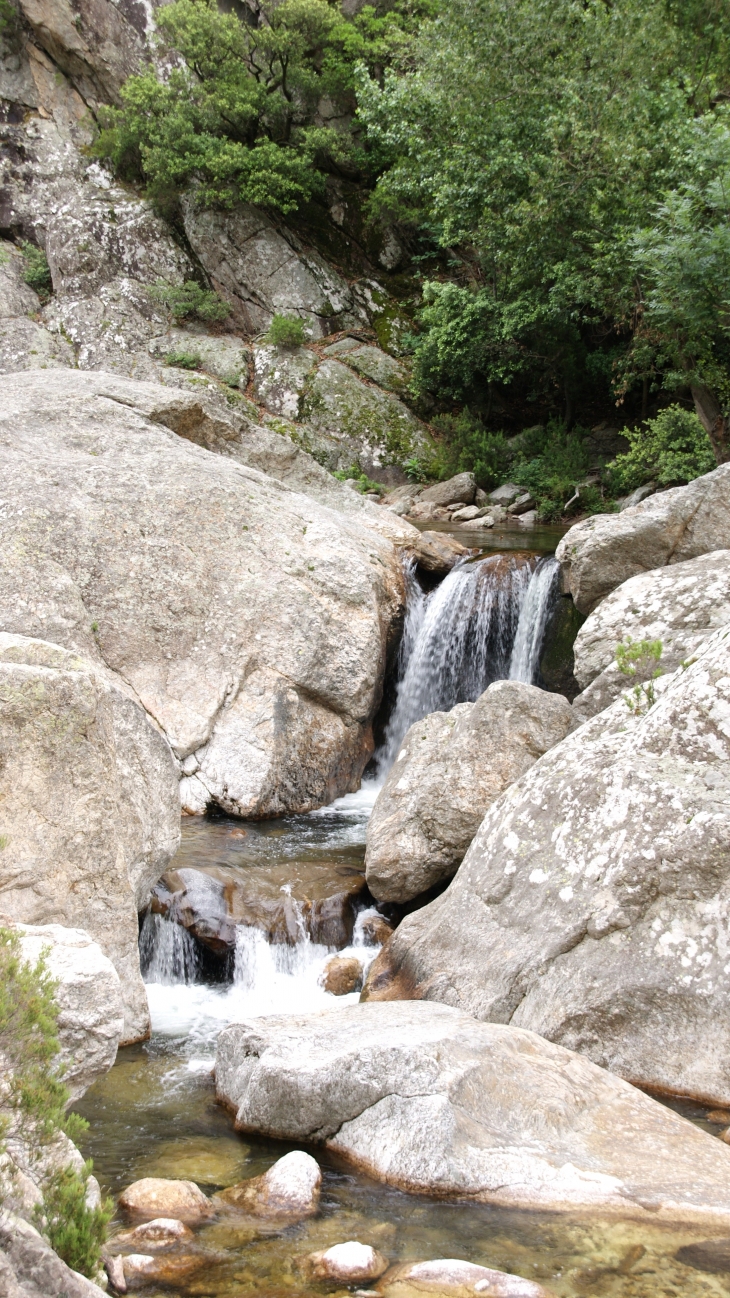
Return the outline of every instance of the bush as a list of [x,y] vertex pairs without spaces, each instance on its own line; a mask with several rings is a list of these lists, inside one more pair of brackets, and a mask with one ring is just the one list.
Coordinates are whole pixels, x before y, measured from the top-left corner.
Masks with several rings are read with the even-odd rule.
[[184,352],[173,352],[165,355],[164,359],[166,365],[189,370],[195,370],[201,367],[202,361],[201,356],[197,354]]
[[356,489],[362,493],[370,491],[376,491],[381,494],[385,494],[388,489],[382,484],[370,479],[357,465],[348,470],[339,470],[334,472],[333,476],[337,479],[343,482],[348,481],[356,483]]
[[155,300],[168,309],[176,321],[193,317],[208,322],[225,320],[230,314],[230,307],[215,291],[203,289],[196,281],[186,281],[183,286],[170,285],[159,279],[156,285],[148,291]]
[[[58,1011],[54,997],[56,985],[49,973],[43,956],[34,966],[23,962],[18,934],[0,926],[0,1052],[8,1081],[6,1104],[11,1111],[3,1120],[3,1133],[12,1125],[14,1132],[31,1148],[50,1142],[61,1130],[74,1139],[84,1132],[87,1124],[78,1115],[65,1113],[69,1094],[55,1066],[59,1046],[57,1032]],[[91,1277],[99,1270],[100,1250],[110,1212],[108,1207],[90,1210],[85,1204],[86,1186],[92,1163],[86,1163],[83,1176],[69,1168],[57,1170],[44,1187],[43,1216],[48,1240],[67,1264]]]
[[688,482],[716,468],[716,460],[709,439],[696,414],[675,404],[663,410],[643,428],[623,429],[623,435],[630,441],[630,451],[616,457],[609,467],[609,481],[614,491],[630,491],[652,479],[660,485],[675,485]]
[[37,294],[43,303],[47,302],[53,292],[51,273],[44,251],[28,241],[24,241],[20,245],[25,261],[26,268],[23,276],[24,280]]
[[277,313],[273,317],[269,328],[264,338],[265,342],[273,345],[285,347],[295,347],[303,345],[305,341],[304,325],[300,318]]

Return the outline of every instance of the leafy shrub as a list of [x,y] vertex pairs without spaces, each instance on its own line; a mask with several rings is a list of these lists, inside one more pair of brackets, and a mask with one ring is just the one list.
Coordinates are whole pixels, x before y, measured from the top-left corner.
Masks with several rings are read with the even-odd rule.
[[[9,1082],[6,1103],[11,1113],[3,1118],[3,1133],[11,1126],[31,1149],[52,1140],[61,1131],[76,1139],[88,1126],[78,1115],[65,1113],[69,1094],[55,1066],[59,1046],[57,1032],[58,1011],[54,996],[56,986],[43,956],[32,966],[23,961],[18,933],[0,926],[0,1052]],[[69,1265],[91,1277],[99,1270],[100,1249],[110,1212],[108,1207],[91,1210],[85,1205],[86,1186],[92,1163],[86,1163],[83,1176],[69,1168],[57,1171],[43,1188],[45,1229],[54,1248]]]
[[51,273],[44,251],[28,241],[24,241],[20,244],[25,262],[24,280],[37,294],[42,302],[47,302],[53,292]]
[[334,472],[333,476],[341,481],[348,481],[356,483],[356,489],[362,493],[369,491],[376,491],[382,494],[388,491],[386,486],[373,480],[371,480],[357,465],[348,470],[338,470]]
[[651,707],[656,700],[654,681],[664,673],[659,665],[664,646],[660,640],[650,641],[646,640],[636,641],[628,640],[616,646],[616,661],[620,672],[635,682],[630,694],[623,696],[630,711],[636,715],[641,715]]
[[164,359],[166,365],[189,370],[195,370],[201,367],[202,361],[201,356],[197,354],[184,352],[173,352],[165,355]]
[[215,291],[203,289],[196,281],[187,281],[181,286],[170,285],[159,279],[149,291],[152,297],[169,310],[176,321],[193,317],[205,321],[224,321],[230,314],[230,307]]
[[650,480],[655,480],[660,486],[685,483],[716,468],[716,462],[710,441],[696,414],[675,404],[661,411],[645,428],[625,429],[623,435],[630,441],[630,451],[616,457],[609,468],[611,486],[617,491],[630,491]]
[[488,489],[498,484],[509,467],[510,455],[508,442],[503,432],[487,430],[480,419],[467,408],[457,416],[437,416],[433,422],[437,432],[441,434],[441,441],[431,462],[431,467],[440,471],[432,475],[443,479],[463,471],[473,471],[481,488]]
[[42,1206],[36,1216],[49,1242],[59,1256],[73,1269],[91,1278],[100,1270],[101,1250],[106,1238],[106,1229],[113,1212],[113,1206],[110,1200],[98,1208],[89,1208],[86,1203],[87,1181],[92,1169],[92,1164],[89,1160],[84,1166],[83,1176],[70,1167],[57,1170],[49,1179],[44,1189]]
[[304,325],[300,318],[278,313],[274,315],[264,341],[270,344],[286,347],[295,347],[303,345],[305,338]]

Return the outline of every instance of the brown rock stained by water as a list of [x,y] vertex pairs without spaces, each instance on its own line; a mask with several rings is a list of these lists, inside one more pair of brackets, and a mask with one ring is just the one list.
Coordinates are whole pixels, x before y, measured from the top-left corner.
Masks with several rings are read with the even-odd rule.
[[288,1219],[299,1219],[314,1215],[318,1211],[322,1177],[320,1169],[315,1159],[302,1151],[293,1151],[281,1158],[264,1174],[239,1183],[217,1194],[214,1199],[215,1205],[236,1209],[253,1216]]
[[173,1218],[188,1225],[194,1225],[211,1216],[213,1209],[211,1202],[195,1183],[190,1181],[147,1177],[134,1182],[120,1194],[118,1202],[121,1209],[130,1216],[147,1220],[162,1218]]
[[348,1241],[313,1253],[299,1259],[299,1266],[310,1279],[316,1281],[336,1281],[346,1284],[364,1283],[378,1279],[387,1269],[388,1263],[385,1257],[370,1245],[364,1245],[356,1241]]
[[332,995],[339,996],[359,991],[362,985],[363,971],[360,961],[355,957],[341,957],[333,956],[326,962],[320,981],[324,990]]

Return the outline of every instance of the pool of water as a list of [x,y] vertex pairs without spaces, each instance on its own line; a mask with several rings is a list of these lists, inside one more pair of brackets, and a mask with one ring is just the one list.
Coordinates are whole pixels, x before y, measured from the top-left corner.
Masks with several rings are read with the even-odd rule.
[[553,524],[541,523],[534,527],[525,527],[516,522],[506,522],[488,529],[467,529],[444,522],[409,519],[420,531],[433,531],[446,533],[468,548],[474,548],[485,554],[516,550],[529,551],[540,554],[552,554],[563,536],[572,524]]
[[[227,1220],[213,1221],[198,1231],[194,1248],[205,1258],[200,1270],[172,1288],[148,1287],[146,1294],[196,1295],[200,1298],[318,1298],[333,1288],[303,1280],[296,1258],[350,1238],[374,1245],[391,1261],[457,1257],[538,1280],[559,1298],[598,1295],[616,1298],[698,1298],[730,1294],[730,1276],[699,1271],[676,1260],[677,1248],[707,1236],[692,1226],[685,1230],[559,1214],[527,1212],[420,1197],[397,1192],[354,1172],[320,1148],[311,1150],[323,1168],[322,1208],[315,1218],[284,1228]],[[116,1196],[127,1184],[146,1175],[190,1179],[210,1193],[262,1172],[293,1145],[236,1135],[230,1115],[216,1104],[212,1074],[216,1038],[221,1026],[244,1015],[312,1009],[339,1003],[319,986],[318,978],[328,950],[306,950],[306,944],[262,951],[262,961],[252,975],[229,986],[148,984],[154,1034],[148,1043],[120,1050],[116,1065],[75,1107],[91,1124],[81,1144],[106,1192]],[[250,826],[237,838],[241,822],[202,819],[186,822],[177,866],[212,863],[276,870],[306,858],[352,865],[362,862],[366,822],[376,790],[372,785],[318,813]],[[687,1111],[704,1125],[704,1109]]]

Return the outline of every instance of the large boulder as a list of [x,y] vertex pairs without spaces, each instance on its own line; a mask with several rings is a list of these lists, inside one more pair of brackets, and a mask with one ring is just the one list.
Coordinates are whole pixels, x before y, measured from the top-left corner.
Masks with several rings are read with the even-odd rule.
[[[120,1033],[125,1043],[143,1038],[149,1033],[149,1011],[139,968],[137,913],[179,843],[179,803],[175,766],[168,746],[140,705],[101,668],[60,645],[0,632],[0,750],[3,767],[3,793],[0,802],[0,912],[15,922],[52,927],[29,933],[23,941],[31,955],[49,941],[52,968],[62,980],[61,1010],[67,1050],[73,1055],[72,1089],[85,1089],[89,1077],[112,1063]],[[28,598],[43,599],[28,562],[28,586],[21,579],[13,592],[21,608]],[[120,980],[124,1011],[123,1032],[119,1019],[119,986],[101,952],[112,961]],[[7,572],[12,573],[10,544],[6,556]],[[86,932],[68,934],[60,925]]]
[[531,1029],[646,1087],[730,1103],[730,978],[727,901],[730,872],[730,626],[715,633],[690,666],[669,678],[655,705],[643,715],[632,714],[621,698],[550,751],[490,808],[452,884],[443,896],[402,922],[371,973],[372,996],[415,996],[448,1002],[484,1019]]
[[66,1298],[98,1298],[101,1291],[95,1283],[73,1270],[62,1261],[35,1227],[16,1214],[5,1210],[0,1216],[0,1292],[4,1298],[46,1298],[50,1295],[66,1295]]
[[[626,581],[602,601],[579,630],[574,643],[574,674],[583,691],[573,704],[581,718],[594,715],[631,687],[632,682],[620,672],[615,657],[619,642],[661,641],[662,651],[658,666],[663,673],[670,673],[691,656],[715,629],[730,622],[730,550],[720,550],[685,562],[639,574]],[[656,669],[658,663],[652,660],[649,668]]]
[[329,1149],[381,1180],[410,1192],[467,1197],[483,1202],[553,1210],[593,1209],[652,1220],[730,1219],[730,1151],[719,1142],[621,1080],[584,1059],[529,1032],[502,1025],[483,1023],[445,1005],[401,1002],[359,1005],[306,1015],[266,1017],[231,1025],[219,1035],[216,1063],[217,1097],[235,1113],[236,1128],[289,1140],[324,1141]]
[[116,968],[86,932],[53,923],[40,926],[18,925],[23,959],[34,966],[42,955],[48,970],[56,985],[54,997],[59,1010],[58,1024],[59,1056],[63,1079],[73,1101],[79,1098],[114,1064],[119,1043],[124,1037],[124,1001],[121,983]]
[[0,455],[6,522],[1,604],[6,630],[37,635],[81,651],[116,674],[165,734],[185,775],[184,806],[199,812],[211,801],[238,815],[262,817],[312,809],[357,786],[372,747],[371,722],[380,700],[387,645],[402,613],[405,583],[395,548],[372,531],[226,456],[193,445],[206,428],[234,438],[238,432],[185,393],[99,373],[48,371],[42,389],[30,373],[5,380]]
[[562,697],[520,682],[503,680],[492,683],[476,702],[457,705],[450,711],[430,714],[409,728],[386,782],[377,797],[367,829],[366,874],[369,890],[378,901],[407,901],[454,874],[491,803],[550,748],[563,739],[575,724],[570,704]]
[[638,573],[691,559],[710,552],[730,547],[730,465],[726,464],[688,484],[652,496],[618,514],[593,515],[572,527],[559,543],[555,554],[562,566],[564,581],[578,608],[584,614],[590,613],[603,598],[629,578]]

